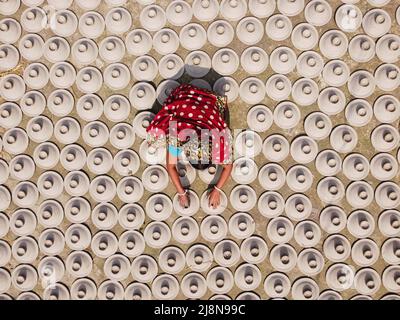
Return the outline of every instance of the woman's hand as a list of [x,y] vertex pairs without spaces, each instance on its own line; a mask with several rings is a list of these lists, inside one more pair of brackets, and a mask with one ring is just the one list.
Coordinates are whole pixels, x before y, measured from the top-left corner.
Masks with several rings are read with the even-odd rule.
[[183,208],[188,208],[190,203],[189,202],[189,197],[186,192],[185,194],[181,195],[178,195],[178,199],[180,204]]
[[216,189],[214,189],[210,192],[209,197],[209,206],[215,209],[220,205],[220,197],[221,199],[220,193],[221,192]]

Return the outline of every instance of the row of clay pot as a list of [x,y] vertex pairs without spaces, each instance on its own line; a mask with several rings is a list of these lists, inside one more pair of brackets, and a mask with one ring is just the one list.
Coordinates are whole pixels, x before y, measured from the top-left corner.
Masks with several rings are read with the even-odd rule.
[[[105,202],[112,201],[116,196],[125,203],[133,203],[139,201],[143,196],[145,189],[151,192],[161,192],[166,188],[169,182],[167,173],[162,166],[153,166],[143,173],[143,181],[136,177],[130,176],[122,178],[117,184],[111,176],[101,174],[91,180],[83,171],[72,171],[64,178],[58,173],[54,171],[46,171],[40,175],[36,184],[30,181],[19,181],[10,191],[6,186],[0,185],[0,210],[7,210],[12,203],[21,208],[29,208],[37,204],[40,197],[47,199],[57,199],[64,191],[73,197],[81,197],[89,194],[92,199],[98,202]],[[317,183],[316,190],[320,200],[327,204],[339,204],[345,199],[353,208],[360,209],[368,207],[374,200],[383,209],[396,208],[400,202],[400,187],[392,181],[384,181],[374,189],[370,184],[363,180],[351,182],[347,187],[336,177],[324,177]],[[262,186],[267,186],[271,185],[273,190],[278,190],[286,184],[294,191],[299,193],[293,194],[285,200],[280,201],[281,210],[294,211],[293,215],[300,215],[305,218],[311,213],[311,203],[307,196],[301,193],[307,191],[311,188],[313,181],[312,175],[307,168],[299,165],[292,167],[288,172],[285,180],[285,173],[279,165],[266,165],[261,170],[259,178]],[[215,209],[208,206],[208,192],[204,191],[200,199],[194,192],[190,192],[191,204],[187,209],[178,208],[176,195],[173,202],[166,196],[158,193],[147,200],[148,207],[159,203],[158,213],[152,215],[166,217],[161,220],[166,219],[171,213],[174,205],[177,212],[183,215],[194,215],[200,207],[208,214],[220,214],[228,207],[228,197],[222,192],[221,205]],[[259,199],[255,190],[250,185],[237,185],[230,193],[229,202],[235,210],[245,212],[254,209],[258,203],[260,212],[268,212],[270,205],[268,196],[272,191],[262,194]],[[297,209],[297,202],[302,202],[302,211]],[[182,176],[183,182],[187,176]]]
[[[91,95],[97,93],[105,86],[113,90],[123,90],[131,84],[131,71],[137,81],[153,81],[159,73],[167,79],[157,91],[158,95],[157,99],[162,103],[168,92],[160,92],[164,89],[170,90],[180,84],[174,81],[186,73],[198,79],[204,76],[212,69],[226,75],[216,81],[212,89],[217,92],[227,95],[229,103],[240,97],[245,103],[252,104],[261,103],[267,95],[274,100],[281,101],[287,98],[291,94],[295,103],[302,106],[308,106],[318,101],[320,104],[331,103],[336,110],[341,104],[341,91],[335,88],[346,84],[349,91],[356,98],[362,99],[371,96],[377,87],[386,92],[394,91],[400,84],[400,69],[394,63],[384,63],[376,68],[374,74],[366,70],[358,70],[351,73],[349,67],[341,60],[332,60],[324,65],[322,58],[312,51],[304,52],[298,60],[293,50],[288,47],[279,47],[271,53],[270,59],[265,53],[265,61],[269,60],[272,68],[277,74],[270,77],[266,83],[254,76],[246,78],[239,85],[231,76],[239,67],[239,58],[232,58],[233,51],[222,49],[215,54],[212,64],[208,55],[202,51],[193,51],[187,57],[185,62],[175,54],[165,56],[158,66],[155,59],[146,55],[138,58],[133,62],[131,70],[123,63],[110,63],[103,71],[93,66],[86,66],[76,71],[74,66],[68,62],[56,62],[50,68],[39,62],[34,62],[26,67],[22,77],[11,73],[2,78],[0,84],[0,96],[8,101],[16,101],[26,98],[28,87],[34,90],[44,89],[49,83],[57,89],[49,99],[54,104],[52,109],[65,114],[73,101],[73,97],[66,90],[75,84],[81,93]],[[138,109],[150,109],[156,98],[156,91],[148,84],[139,83],[132,87],[129,94],[131,104]],[[111,108],[109,114],[124,107],[122,103],[128,102],[126,98],[121,96],[113,96],[105,107]],[[327,85],[332,86],[324,92],[333,91],[328,97],[323,95],[324,91],[320,92],[317,83],[311,79],[317,77],[321,72]],[[292,84],[285,75],[294,71],[296,67],[303,76]],[[265,70],[268,64],[262,65],[243,65],[246,70]],[[209,84],[197,83],[196,84],[211,89]],[[13,63],[6,61],[12,67],[18,63],[18,59]],[[249,47],[244,56],[253,50],[258,51]],[[32,98],[29,107],[34,107]],[[125,101],[114,101],[118,97]],[[84,103],[83,108],[90,105]]]
[[[395,265],[400,262],[399,238],[400,228],[400,213],[395,210],[387,210],[380,215],[378,223],[380,232],[389,237],[380,249],[374,240],[367,238],[375,232],[375,223],[371,214],[362,210],[352,211],[347,220],[343,210],[337,207],[328,207],[321,212],[320,223],[323,230],[331,234],[324,240],[323,247],[324,256],[313,248],[322,240],[322,231],[318,224],[310,220],[303,220],[294,226],[292,221],[286,217],[280,216],[271,219],[266,228],[266,236],[275,246],[269,251],[266,243],[263,239],[253,235],[255,230],[255,222],[248,213],[235,213],[227,223],[221,216],[211,215],[203,220],[200,227],[194,219],[186,216],[178,218],[171,227],[163,221],[153,221],[144,228],[143,234],[135,229],[143,228],[144,216],[143,210],[137,205],[125,206],[118,213],[116,208],[107,203],[96,206],[91,215],[91,219],[96,228],[102,230],[92,235],[92,231],[79,220],[88,220],[79,209],[78,198],[70,212],[66,212],[67,218],[74,221],[64,233],[55,227],[45,229],[36,240],[32,235],[36,230],[37,223],[35,214],[27,209],[19,209],[13,213],[10,222],[4,214],[0,215],[1,236],[5,236],[10,228],[12,233],[19,236],[12,244],[12,248],[5,240],[0,242],[1,266],[8,264],[12,256],[19,263],[32,263],[37,259],[39,252],[48,255],[57,255],[64,251],[66,245],[70,250],[84,250],[90,246],[94,254],[101,258],[107,258],[115,254],[118,250],[128,257],[136,257],[144,252],[146,246],[162,249],[166,247],[172,239],[182,244],[195,243],[199,235],[208,242],[215,243],[213,258],[210,250],[203,248],[209,257],[210,263],[213,259],[221,266],[232,267],[242,258],[249,263],[260,263],[269,255],[272,266],[277,270],[285,272],[292,270],[299,261],[307,262],[309,255],[318,255],[319,263],[299,266],[303,273],[313,275],[322,272],[324,257],[333,262],[343,262],[351,256],[353,261],[359,266],[364,267],[373,265],[381,255],[385,262]],[[40,218],[40,224],[58,223],[56,213],[49,210],[55,210],[55,203],[47,202]],[[118,237],[110,230],[119,222],[127,230]],[[303,248],[309,248],[297,256],[295,249],[286,243],[293,240]],[[358,239],[352,245],[347,238],[340,234],[346,226],[349,233]],[[240,246],[230,240],[226,240],[228,232],[237,239],[245,239]],[[194,267],[197,271],[206,271],[210,265],[202,264]],[[182,256],[182,251],[176,247],[170,255]]]
[[[247,39],[256,38],[264,33],[264,27],[259,19],[268,18],[266,30],[272,39],[283,37],[292,30],[292,23],[288,17],[296,16],[303,11],[305,18],[310,25],[319,27],[328,23],[332,19],[333,9],[326,0],[312,0],[305,6],[304,0],[278,1],[276,6],[275,1],[257,0],[246,1],[242,0],[223,0],[220,5],[217,0],[195,0],[191,6],[184,1],[175,1],[169,4],[165,10],[157,4],[148,5],[142,8],[139,17],[140,24],[145,29],[152,32],[160,30],[168,23],[178,27],[190,25],[193,15],[199,20],[204,22],[215,21],[219,13],[225,19],[232,22],[238,21],[237,32],[247,33]],[[101,1],[97,1],[92,5],[84,4],[80,5],[86,11],[79,19],[74,12],[69,9],[69,4],[60,6],[49,3],[50,7],[47,11],[36,6],[42,3],[34,4],[22,13],[21,22],[23,28],[32,32],[38,32],[49,26],[56,35],[68,37],[78,30],[82,35],[95,38],[100,36],[105,31],[115,34],[122,34],[128,31],[132,26],[132,17],[129,11],[121,6],[127,2],[115,2],[104,17],[96,11],[89,11],[96,9]],[[334,17],[337,26],[345,32],[353,32],[362,26],[363,30],[372,37],[378,37],[388,31],[391,26],[391,16],[382,8],[375,8],[363,13],[356,4],[347,3],[338,7]],[[20,8],[20,0],[10,0],[0,6],[0,12],[6,15],[12,15]],[[219,28],[216,34],[211,34],[215,38],[223,36],[232,31]],[[245,17],[248,8],[254,17]],[[400,13],[396,12],[396,20],[400,25]],[[198,36],[193,32],[189,32],[187,36],[194,37]],[[272,16],[277,6],[279,13]],[[380,3],[378,7],[385,5]]]
[[[54,300],[83,299],[93,299],[97,298],[106,300],[121,299],[173,299],[182,293],[186,298],[198,299],[204,297],[209,290],[214,294],[221,295],[218,299],[228,298],[227,294],[236,286],[244,292],[239,297],[246,294],[248,299],[259,299],[259,295],[249,292],[259,288],[262,284],[265,293],[271,298],[284,298],[290,296],[295,300],[336,299],[341,299],[340,292],[351,289],[366,297],[355,296],[355,299],[368,298],[373,295],[383,286],[390,292],[399,292],[399,266],[391,266],[385,269],[381,277],[373,268],[362,268],[357,271],[347,264],[337,263],[330,266],[327,270],[325,275],[327,284],[330,289],[321,293],[318,284],[310,277],[301,277],[292,282],[285,273],[275,272],[269,274],[263,282],[261,272],[257,266],[250,264],[242,264],[235,270],[234,274],[226,267],[214,267],[208,272],[206,277],[197,272],[187,273],[179,282],[177,278],[170,274],[158,275],[157,263],[154,270],[150,270],[155,262],[148,256],[142,256],[134,260],[133,264],[143,263],[139,270],[131,269],[129,261],[126,257],[117,255],[105,261],[105,271],[115,275],[123,275],[123,277],[116,277],[102,282],[99,286],[91,279],[83,277],[75,280],[69,289],[61,281],[66,268],[60,258],[46,257],[41,260],[37,271],[32,265],[26,264],[18,265],[10,274],[8,270],[0,268],[0,276],[1,280],[0,294],[4,293],[12,286],[25,293],[17,299],[39,299],[38,295],[29,291],[35,288],[40,278],[44,289],[43,298]],[[134,279],[137,273],[145,280],[128,285],[126,290],[116,278],[123,280],[132,272]],[[388,299],[398,299],[398,295],[392,294]],[[6,299],[11,297],[3,294],[1,298]],[[145,284],[151,281],[151,289]],[[67,260],[67,269],[71,267]],[[71,266],[76,267],[76,262]]]

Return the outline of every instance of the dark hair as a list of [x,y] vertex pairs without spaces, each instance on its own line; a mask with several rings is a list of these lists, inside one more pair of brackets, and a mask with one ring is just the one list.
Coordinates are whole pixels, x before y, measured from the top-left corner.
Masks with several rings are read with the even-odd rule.
[[191,162],[189,163],[193,166],[192,167],[198,170],[204,170],[210,167],[211,165],[211,163],[209,162],[205,163],[197,161],[193,162]]

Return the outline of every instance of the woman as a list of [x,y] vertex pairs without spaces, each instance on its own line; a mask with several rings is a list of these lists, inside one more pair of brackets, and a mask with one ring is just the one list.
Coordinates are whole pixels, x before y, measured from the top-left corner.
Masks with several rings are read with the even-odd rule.
[[211,91],[188,84],[182,84],[173,90],[166,100],[161,110],[155,117],[147,129],[147,142],[155,147],[165,146],[167,151],[167,170],[178,192],[180,204],[184,207],[189,206],[189,198],[186,190],[182,187],[176,167],[178,158],[185,157],[193,167],[199,170],[204,170],[212,164],[222,165],[223,169],[219,180],[209,195],[209,205],[214,208],[220,206],[220,193],[232,170],[232,136],[225,120],[228,115],[226,97],[217,95]]

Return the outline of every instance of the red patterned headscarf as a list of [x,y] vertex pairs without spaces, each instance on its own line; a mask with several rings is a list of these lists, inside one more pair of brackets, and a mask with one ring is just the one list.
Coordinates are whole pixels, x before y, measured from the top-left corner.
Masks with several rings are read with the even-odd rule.
[[[155,117],[147,129],[147,140],[149,144],[157,147],[169,144],[182,148],[188,158],[203,161],[207,160],[214,164],[229,163],[232,161],[232,138],[231,133],[224,119],[226,110],[226,97],[219,96],[208,90],[199,88],[189,84],[182,84],[173,90],[164,103],[162,109]],[[210,143],[201,143],[201,141],[207,141]]]

